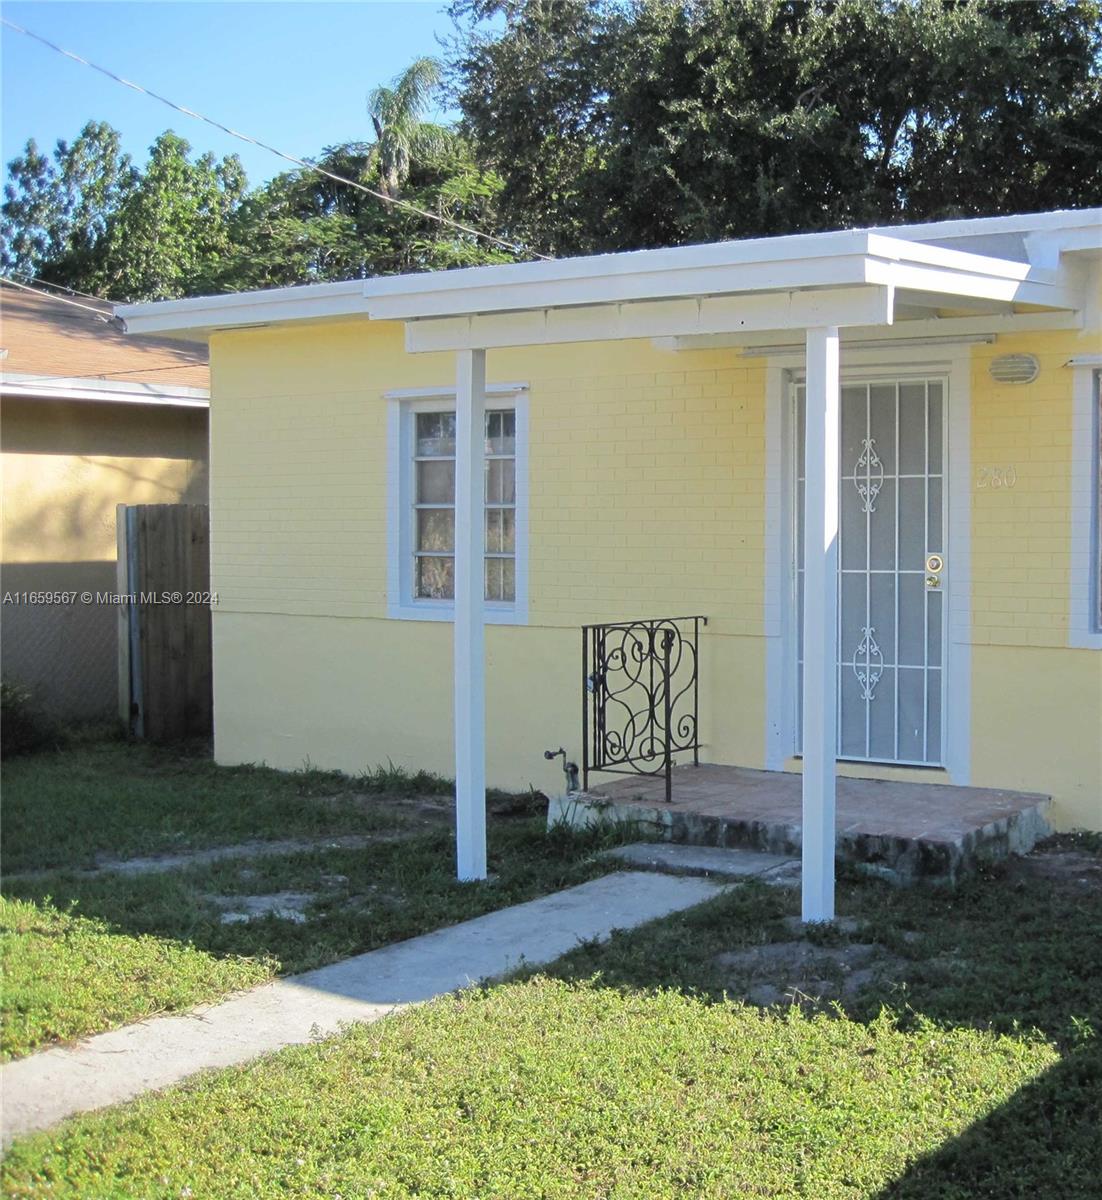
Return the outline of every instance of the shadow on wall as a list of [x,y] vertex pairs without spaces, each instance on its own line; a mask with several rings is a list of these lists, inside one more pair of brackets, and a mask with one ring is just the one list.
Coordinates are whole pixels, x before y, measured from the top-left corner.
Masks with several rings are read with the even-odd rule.
[[[19,599],[3,606],[3,675],[27,686],[37,704],[62,719],[78,721],[114,718],[117,711],[117,607],[97,597],[116,590],[116,563],[100,562],[3,564],[0,582],[3,592]],[[24,602],[23,593],[54,592],[77,592],[75,603]],[[92,602],[81,601],[81,593],[90,593]]]

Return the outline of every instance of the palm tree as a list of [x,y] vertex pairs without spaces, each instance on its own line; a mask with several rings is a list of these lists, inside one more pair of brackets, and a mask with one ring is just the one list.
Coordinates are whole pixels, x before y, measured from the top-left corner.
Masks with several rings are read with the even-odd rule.
[[441,79],[440,63],[432,57],[420,57],[393,81],[392,87],[377,87],[369,94],[367,106],[377,137],[369,159],[369,169],[379,163],[382,191],[395,199],[409,174],[413,159],[431,157],[443,150],[452,137],[445,128],[420,119]]

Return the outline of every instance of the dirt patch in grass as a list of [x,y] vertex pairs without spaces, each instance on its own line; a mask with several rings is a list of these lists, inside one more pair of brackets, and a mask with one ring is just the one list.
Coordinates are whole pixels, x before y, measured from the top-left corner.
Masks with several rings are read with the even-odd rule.
[[901,977],[906,969],[906,961],[876,943],[858,942],[832,946],[816,945],[801,939],[724,952],[716,956],[716,965],[727,974],[731,995],[763,1007],[786,1003],[822,1003],[853,998],[866,986]]
[[1102,860],[1096,854],[1070,847],[1061,849],[1055,849],[1021,858],[1011,860],[1008,866],[1008,877],[1023,884],[1034,882],[1046,882],[1077,892],[1085,888],[1092,889],[1096,892],[1102,892]]

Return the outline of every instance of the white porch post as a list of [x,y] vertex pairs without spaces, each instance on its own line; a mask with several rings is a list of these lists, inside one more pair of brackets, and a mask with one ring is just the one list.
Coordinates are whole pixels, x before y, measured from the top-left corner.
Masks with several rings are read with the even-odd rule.
[[802,896],[802,918],[806,923],[834,919],[837,692],[837,586],[839,518],[839,340],[837,327],[808,328],[806,338],[805,509],[803,655]]
[[456,412],[454,687],[457,863],[459,881],[485,880],[487,872],[485,791],[485,700],[484,571],[485,535],[484,499],[485,441],[485,350],[461,350],[457,352]]

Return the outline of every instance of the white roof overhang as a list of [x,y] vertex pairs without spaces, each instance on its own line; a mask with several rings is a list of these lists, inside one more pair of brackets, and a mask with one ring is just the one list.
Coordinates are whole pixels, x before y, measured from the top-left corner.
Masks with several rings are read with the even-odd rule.
[[0,375],[0,390],[4,397],[47,400],[86,401],[101,403],[132,403],[166,407],[209,408],[209,390],[180,385],[166,385],[130,380],[122,382],[94,377],[64,377],[5,372]]
[[[895,324],[900,335],[936,319],[944,328],[956,324],[943,316],[1018,322],[1021,305],[1057,324],[1075,324],[1085,305],[1082,271],[1060,248],[1061,235],[1071,236],[1070,251],[1098,243],[1102,212],[1019,217],[1012,231],[1007,218],[915,227],[899,231],[842,231],[466,269],[120,307],[128,332],[194,336],[219,330],[277,323],[345,319],[403,321],[409,351],[473,349],[633,338],[659,338],[686,347],[698,339],[739,338],[826,325],[871,331]],[[1039,262],[1001,257],[933,243],[935,235],[965,247],[979,235],[1006,237],[1008,229],[1026,245],[1034,234]],[[916,240],[915,229],[921,227],[931,240]]]

